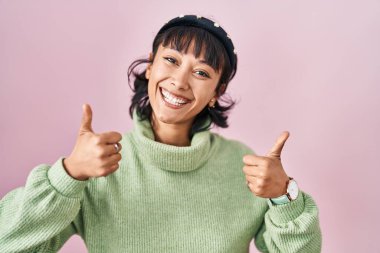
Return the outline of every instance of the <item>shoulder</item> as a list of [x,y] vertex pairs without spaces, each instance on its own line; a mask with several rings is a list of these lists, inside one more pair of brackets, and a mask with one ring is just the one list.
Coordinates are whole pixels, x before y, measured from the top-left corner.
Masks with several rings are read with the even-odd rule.
[[225,137],[217,133],[211,132],[212,137],[219,148],[228,152],[232,152],[240,155],[253,154],[255,153],[248,145],[239,140],[234,139]]

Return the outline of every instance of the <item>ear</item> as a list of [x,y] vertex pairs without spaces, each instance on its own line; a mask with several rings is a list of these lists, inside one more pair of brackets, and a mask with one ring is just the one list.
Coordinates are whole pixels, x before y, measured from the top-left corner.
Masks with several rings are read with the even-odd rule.
[[151,72],[151,64],[150,62],[146,69],[145,76],[145,78],[149,80]]
[[153,60],[153,56],[151,52],[149,55],[149,59],[150,63],[148,63],[148,65],[146,69],[145,78],[149,80],[151,73],[151,67]]
[[213,107],[214,106],[216,102],[218,97],[215,91],[214,94],[214,95],[209,102],[209,107]]

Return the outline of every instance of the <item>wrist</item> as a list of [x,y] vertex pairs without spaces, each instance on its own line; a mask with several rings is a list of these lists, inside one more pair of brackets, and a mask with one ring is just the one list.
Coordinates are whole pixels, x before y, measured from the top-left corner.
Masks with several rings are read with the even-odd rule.
[[84,181],[88,180],[89,178],[84,176],[76,175],[74,168],[73,170],[72,160],[71,162],[70,158],[63,158],[63,166],[68,175],[73,178],[77,180]]
[[282,193],[281,194],[280,196],[286,195],[288,191],[288,186],[290,179],[291,178],[287,176],[285,180],[284,180]]
[[286,193],[278,197],[269,199],[272,204],[277,205],[286,204],[296,200],[299,194],[299,190],[297,182],[292,178],[290,176],[286,184]]

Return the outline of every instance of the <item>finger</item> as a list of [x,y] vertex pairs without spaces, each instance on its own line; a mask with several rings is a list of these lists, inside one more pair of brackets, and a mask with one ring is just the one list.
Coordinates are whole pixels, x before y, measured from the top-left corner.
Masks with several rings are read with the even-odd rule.
[[279,137],[276,141],[275,145],[272,148],[267,154],[267,156],[274,157],[280,159],[281,153],[285,143],[288,138],[290,134],[288,131],[284,131]]
[[109,168],[111,171],[113,171],[119,168],[119,164],[118,163],[113,165]]
[[117,153],[113,154],[107,157],[103,163],[103,167],[107,168],[111,168],[110,167],[116,164],[120,161],[122,157],[120,153]]
[[261,168],[256,166],[251,166],[247,165],[243,167],[243,171],[245,175],[258,177],[262,177],[263,176],[263,172],[264,172]]
[[267,164],[267,159],[269,158],[255,155],[245,155],[243,158],[243,160],[244,164],[252,166],[262,166]]
[[253,176],[245,175],[246,180],[248,183],[255,184],[255,183],[257,179],[255,176]]
[[111,131],[110,132],[106,132],[99,135],[99,141],[100,143],[109,144],[113,144],[121,141],[122,137],[122,136],[119,132]]
[[[100,157],[105,157],[110,156],[114,154],[119,153],[122,148],[121,144],[119,143],[115,143],[113,144],[106,144],[102,147],[103,149],[102,156]],[[115,144],[119,145],[118,146],[118,150],[116,152]]]
[[92,110],[89,104],[83,104],[82,107],[82,118],[80,128],[80,132],[93,132],[92,125]]
[[254,191],[254,187],[256,183],[256,178],[254,177],[248,177],[249,178],[246,178],[247,186],[253,193]]

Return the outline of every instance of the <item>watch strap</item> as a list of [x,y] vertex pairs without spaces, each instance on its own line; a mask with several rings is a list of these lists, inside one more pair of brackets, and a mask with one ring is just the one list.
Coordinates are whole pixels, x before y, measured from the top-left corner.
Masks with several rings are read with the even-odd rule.
[[274,198],[270,198],[271,202],[277,205],[289,203],[290,201],[287,195],[288,194],[284,194],[284,195]]

